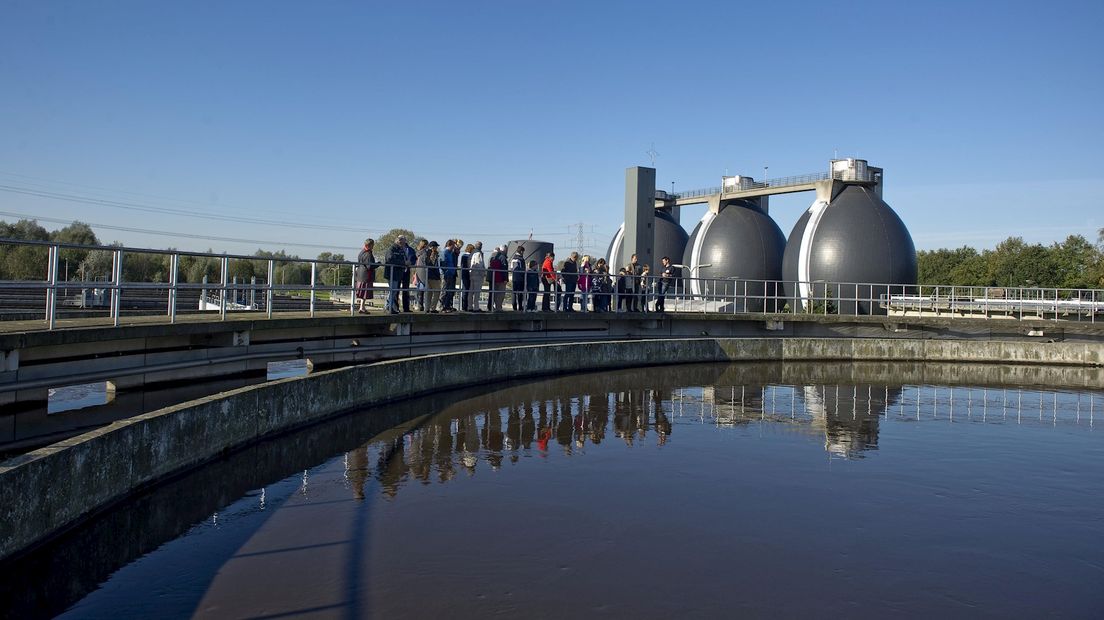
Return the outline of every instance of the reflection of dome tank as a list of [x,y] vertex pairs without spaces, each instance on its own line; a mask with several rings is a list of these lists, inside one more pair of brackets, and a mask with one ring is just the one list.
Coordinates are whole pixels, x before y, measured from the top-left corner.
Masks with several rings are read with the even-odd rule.
[[[664,256],[668,256],[673,263],[678,263],[682,256],[687,242],[687,233],[682,227],[669,213],[656,209],[655,216],[655,239],[653,254],[656,264],[652,266],[652,270],[659,266],[660,259]],[[624,224],[622,224],[615,235],[606,254],[610,267],[611,272],[615,274],[619,268],[628,264],[631,257],[623,255]]]
[[[763,295],[775,297],[774,286],[761,281],[776,281],[782,278],[782,260],[785,247],[785,236],[775,221],[753,202],[739,201],[727,205],[717,214],[708,211],[690,236],[682,262],[687,266],[682,275],[697,278],[737,279],[743,282],[713,284],[718,292],[738,295],[736,311],[764,311]],[[689,286],[690,292],[696,295],[706,294],[704,283],[692,279]],[[773,303],[767,302],[767,309],[773,309]]]
[[[787,298],[831,297],[876,300],[879,296],[890,292],[889,287],[861,286],[856,283],[915,285],[917,278],[917,262],[914,244],[906,227],[898,216],[871,188],[852,184],[842,190],[829,204],[819,199],[803,214],[794,227],[786,246],[782,268]],[[849,301],[840,301],[837,311],[843,313],[885,313],[876,303]],[[853,285],[837,285],[826,292],[823,282],[854,283]]]

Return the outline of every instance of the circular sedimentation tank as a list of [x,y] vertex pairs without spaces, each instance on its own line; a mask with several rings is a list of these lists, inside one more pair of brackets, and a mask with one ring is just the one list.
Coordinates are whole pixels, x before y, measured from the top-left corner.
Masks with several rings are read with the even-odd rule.
[[[655,213],[655,241],[653,246],[656,265],[651,266],[655,270],[663,256],[667,256],[676,264],[682,257],[687,244],[688,236],[684,228],[668,213],[657,209]],[[615,274],[617,269],[628,264],[631,257],[623,254],[624,223],[622,224],[615,235],[607,251],[606,256],[612,270]]]
[[903,291],[905,287],[875,286],[879,284],[914,285],[917,279],[917,261],[914,243],[908,230],[896,212],[870,188],[852,184],[842,190],[830,203],[818,199],[799,219],[789,236],[782,263],[782,275],[785,281],[785,294],[792,302],[808,308],[811,300],[833,298],[826,303],[837,307],[824,309],[845,313],[884,313],[877,302],[879,295]]
[[776,295],[774,282],[782,278],[782,262],[786,244],[785,236],[775,221],[756,204],[748,201],[738,201],[724,206],[717,215],[708,211],[690,235],[682,260],[686,267],[682,275],[692,278],[687,285],[693,295],[708,297],[714,292],[722,296],[734,296],[737,311],[761,311],[774,308],[773,299]]

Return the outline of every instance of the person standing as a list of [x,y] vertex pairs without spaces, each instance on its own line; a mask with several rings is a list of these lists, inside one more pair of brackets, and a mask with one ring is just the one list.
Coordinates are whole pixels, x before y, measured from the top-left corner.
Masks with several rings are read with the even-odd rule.
[[440,297],[442,282],[442,277],[441,262],[438,242],[433,241],[428,244],[428,251],[426,259],[427,290],[426,311],[430,313],[438,313],[437,305]]
[[489,305],[491,311],[498,312],[503,311],[506,284],[508,279],[507,259],[505,254],[506,246],[496,246],[495,251],[491,258],[488,278],[490,281],[491,289]]
[[577,252],[572,252],[564,262],[561,271],[565,291],[563,297],[562,311],[567,312],[574,312],[574,296],[578,282],[578,265],[577,263],[579,256]]
[[525,308],[527,312],[536,312],[536,300],[538,291],[540,287],[540,272],[537,264],[535,260],[529,260],[525,274],[526,305]]
[[526,283],[526,262],[524,256],[524,247],[519,245],[511,259],[509,267],[511,278],[511,286],[513,293],[513,310],[519,312],[524,310]]
[[625,268],[626,273],[629,277],[626,289],[629,296],[628,303],[628,312],[638,312],[640,309],[641,283],[640,279],[643,273],[643,266],[639,264],[637,254],[632,254],[630,263]]
[[401,292],[404,288],[405,275],[408,269],[409,264],[406,251],[407,247],[407,240],[405,236],[399,236],[389,249],[386,258],[386,269],[389,286],[389,291],[385,309],[388,313],[395,314],[399,312],[398,306]]
[[402,301],[403,312],[410,312],[410,300],[411,282],[413,274],[413,268],[416,262],[417,256],[415,249],[408,243],[404,243],[403,247],[407,258],[406,265],[402,277],[403,288],[401,297]]
[[459,261],[461,277],[461,310],[466,312],[470,310],[469,305],[471,285],[471,278],[470,259],[475,247],[471,244],[467,244],[464,248],[463,252],[459,257]]
[[362,314],[367,314],[367,300],[372,299],[376,265],[375,258],[373,254],[374,246],[374,240],[368,237],[365,241],[362,249],[359,253],[355,275],[356,289],[356,298],[359,306],[358,311]]
[[674,269],[668,256],[661,257],[661,270],[656,292],[655,308],[656,312],[665,312],[665,297],[673,282]]
[[549,313],[552,309],[552,291],[557,279],[553,261],[555,257],[554,253],[547,253],[541,266],[541,283],[543,292],[542,303],[542,310]]
[[616,278],[616,312],[623,312],[629,305],[629,300],[630,290],[626,268],[621,267]]
[[426,305],[426,292],[428,284],[428,276],[427,263],[429,251],[429,242],[425,239],[420,239],[415,252],[414,275],[412,284],[415,291],[416,305],[419,311],[426,312],[428,309]]
[[482,249],[482,241],[477,241],[474,245],[470,258],[471,268],[471,290],[469,293],[469,307],[472,312],[481,312],[479,304],[481,291],[486,277],[486,265]]
[[609,280],[608,270],[604,258],[599,258],[596,264],[591,280],[592,293],[594,297],[594,308],[596,312],[608,312],[611,308],[612,287]]
[[455,245],[454,241],[450,239],[446,241],[444,250],[440,255],[440,262],[443,285],[443,293],[441,301],[441,308],[443,312],[454,312],[453,301],[455,293],[456,279],[456,254],[454,253]]
[[587,312],[593,290],[592,279],[593,268],[591,264],[591,257],[588,255],[584,255],[578,271],[580,271],[578,288],[580,292],[580,308],[582,312]]
[[641,300],[640,310],[645,313],[649,312],[649,304],[651,300],[652,280],[649,265],[643,265],[641,276],[639,277],[640,295],[640,302]]

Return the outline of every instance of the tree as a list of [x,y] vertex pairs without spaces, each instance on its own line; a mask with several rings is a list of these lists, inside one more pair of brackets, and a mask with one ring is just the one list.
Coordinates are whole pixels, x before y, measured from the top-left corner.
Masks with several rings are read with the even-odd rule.
[[[90,226],[82,222],[75,221],[69,225],[50,234],[50,239],[58,243],[88,246],[100,245],[100,242]],[[89,254],[89,250],[76,248],[62,248],[59,254],[58,278],[62,280],[79,278],[79,267]]]
[[113,253],[108,250],[93,250],[88,252],[84,259],[80,262],[79,267],[81,274],[81,279],[85,281],[106,281],[111,279],[113,262]]
[[405,236],[410,243],[413,243],[416,237],[413,231],[406,229],[396,228],[390,230],[379,237],[376,241],[375,246],[378,252],[386,253],[395,242],[398,236]]
[[[335,286],[340,284],[351,283],[352,266],[348,265],[335,265],[323,263],[318,265],[318,273],[319,283]],[[342,261],[346,260],[343,254],[339,253],[323,252],[316,257],[320,261]]]
[[1063,288],[1092,288],[1099,285],[1094,276],[1101,259],[1101,251],[1081,235],[1070,235],[1064,242],[1053,244],[1050,249],[1050,260],[1055,272],[1055,279],[1052,285]]
[[[0,244],[0,279],[11,280],[45,280],[48,276],[48,249],[43,246]],[[49,241],[49,233],[34,220],[23,220],[10,224],[0,221],[0,238],[4,238],[23,241]]]
[[963,265],[972,261],[976,261],[980,256],[975,249],[964,246],[955,250],[943,249],[917,252],[918,272],[918,283],[934,285],[963,285],[968,283],[957,281],[954,273]]

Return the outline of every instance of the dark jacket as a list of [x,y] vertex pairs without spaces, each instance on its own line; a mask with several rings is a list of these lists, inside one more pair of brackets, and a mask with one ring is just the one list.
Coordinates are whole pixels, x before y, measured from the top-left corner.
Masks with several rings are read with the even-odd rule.
[[578,267],[575,261],[569,258],[563,262],[561,270],[561,275],[564,285],[568,287],[572,287],[576,286],[578,279]]
[[386,275],[390,278],[394,278],[401,277],[401,271],[405,269],[408,265],[406,253],[402,247],[398,243],[394,243],[388,250],[385,261],[386,265]]
[[374,275],[376,264],[373,254],[368,249],[362,249],[358,256],[358,263],[355,274],[357,283],[362,284],[370,282],[374,280]]

